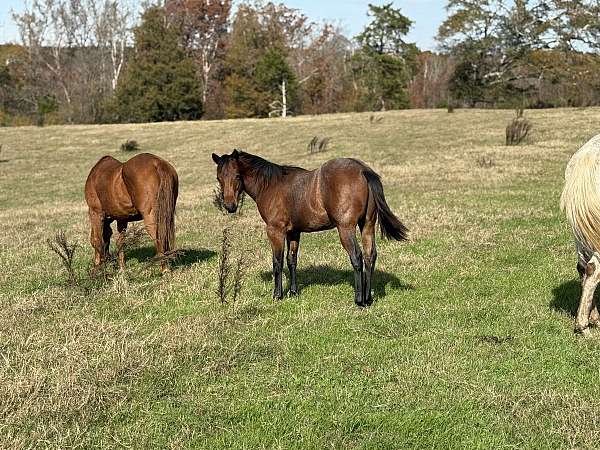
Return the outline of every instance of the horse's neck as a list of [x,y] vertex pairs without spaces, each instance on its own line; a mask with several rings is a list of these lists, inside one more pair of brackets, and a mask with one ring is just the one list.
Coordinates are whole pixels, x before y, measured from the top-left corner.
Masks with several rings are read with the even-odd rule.
[[265,191],[269,186],[261,184],[262,180],[258,180],[257,178],[253,177],[249,174],[243,176],[244,189],[247,194],[256,202],[260,194]]

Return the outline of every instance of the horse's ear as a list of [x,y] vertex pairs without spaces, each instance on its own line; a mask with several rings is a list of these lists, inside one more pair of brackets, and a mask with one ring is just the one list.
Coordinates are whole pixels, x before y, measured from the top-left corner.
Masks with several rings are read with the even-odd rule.
[[215,163],[216,164],[218,165],[220,163],[221,159],[222,158],[217,155],[218,154],[212,153],[212,158]]
[[234,159],[238,159],[239,155],[239,153],[237,149],[234,149],[231,155]]

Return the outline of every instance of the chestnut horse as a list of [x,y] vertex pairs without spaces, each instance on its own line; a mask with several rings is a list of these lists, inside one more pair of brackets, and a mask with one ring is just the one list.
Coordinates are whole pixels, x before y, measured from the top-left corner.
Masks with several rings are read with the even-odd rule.
[[[146,230],[155,243],[158,255],[160,256],[173,249],[175,241],[175,230],[174,217],[178,191],[178,176],[173,166],[159,157],[143,152],[123,164],[111,156],[102,157],[91,170],[85,185],[85,198],[87,203],[91,228],[91,243],[95,251],[94,265],[99,266],[107,257],[112,230],[110,224],[116,220],[118,233],[118,243],[121,244],[128,222],[144,220]],[[125,261],[122,245],[118,245],[118,258],[120,269],[124,268]],[[168,264],[163,260],[160,267],[163,272],[168,271]]]
[[[290,294],[297,294],[296,271],[300,232],[314,232],[337,227],[342,245],[349,255],[355,274],[355,303],[361,307],[372,304],[371,284],[377,255],[375,245],[375,227],[378,219],[383,237],[400,241],[407,239],[407,229],[392,212],[387,204],[379,175],[362,162],[355,159],[341,158],[328,161],[319,168],[311,171],[296,167],[278,165],[251,154],[234,150],[231,155],[211,155],[217,166],[217,178],[223,192],[224,206],[230,214],[236,211],[240,194],[244,190],[256,203],[260,214],[265,223],[273,254],[274,289],[273,297],[280,300],[283,296],[282,279],[284,248],[287,241],[287,263],[290,274]],[[361,232],[363,251],[359,246],[356,237],[357,224]]]

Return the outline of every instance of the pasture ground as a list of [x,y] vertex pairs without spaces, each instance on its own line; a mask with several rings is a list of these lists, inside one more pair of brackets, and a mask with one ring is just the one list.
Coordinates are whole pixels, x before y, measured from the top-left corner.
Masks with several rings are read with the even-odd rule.
[[[0,129],[0,184],[0,448],[55,447],[370,448],[593,448],[600,438],[600,329],[588,341],[573,334],[573,317],[579,293],[572,238],[558,206],[566,161],[585,141],[599,131],[600,109],[526,111],[535,126],[529,143],[518,147],[504,147],[504,128],[514,111],[412,111],[383,113],[381,122],[371,124],[367,113],[269,120]],[[211,205],[216,171],[209,154],[241,148],[275,161],[314,168],[332,157],[351,156],[364,160],[381,174],[389,204],[412,231],[409,244],[379,241],[374,306],[361,311],[353,305],[352,269],[334,231],[302,236],[298,272],[301,296],[273,302],[270,248],[254,203],[247,198],[241,217],[224,217]],[[127,274],[88,290],[69,287],[59,262],[44,242],[60,228],[79,243],[75,266],[82,277],[92,260],[83,187],[89,169],[104,153],[128,159],[118,148],[126,139],[137,139],[141,148],[172,161],[180,176],[176,242],[185,251],[171,275],[161,277],[156,267],[143,263],[154,254],[149,241],[128,253]],[[234,255],[244,255],[248,266],[239,300],[222,305],[216,293],[221,229],[232,226]],[[314,135],[331,137],[329,151],[309,156],[306,146]]]

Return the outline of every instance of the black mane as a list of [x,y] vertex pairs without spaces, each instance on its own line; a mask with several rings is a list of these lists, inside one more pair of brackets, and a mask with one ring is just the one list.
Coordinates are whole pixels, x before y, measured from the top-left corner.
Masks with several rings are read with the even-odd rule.
[[299,167],[286,165],[280,165],[266,160],[258,156],[243,152],[239,152],[239,159],[245,167],[249,168],[255,178],[257,178],[260,184],[263,188],[272,182],[280,179],[285,175],[294,171],[305,171],[305,169]]

